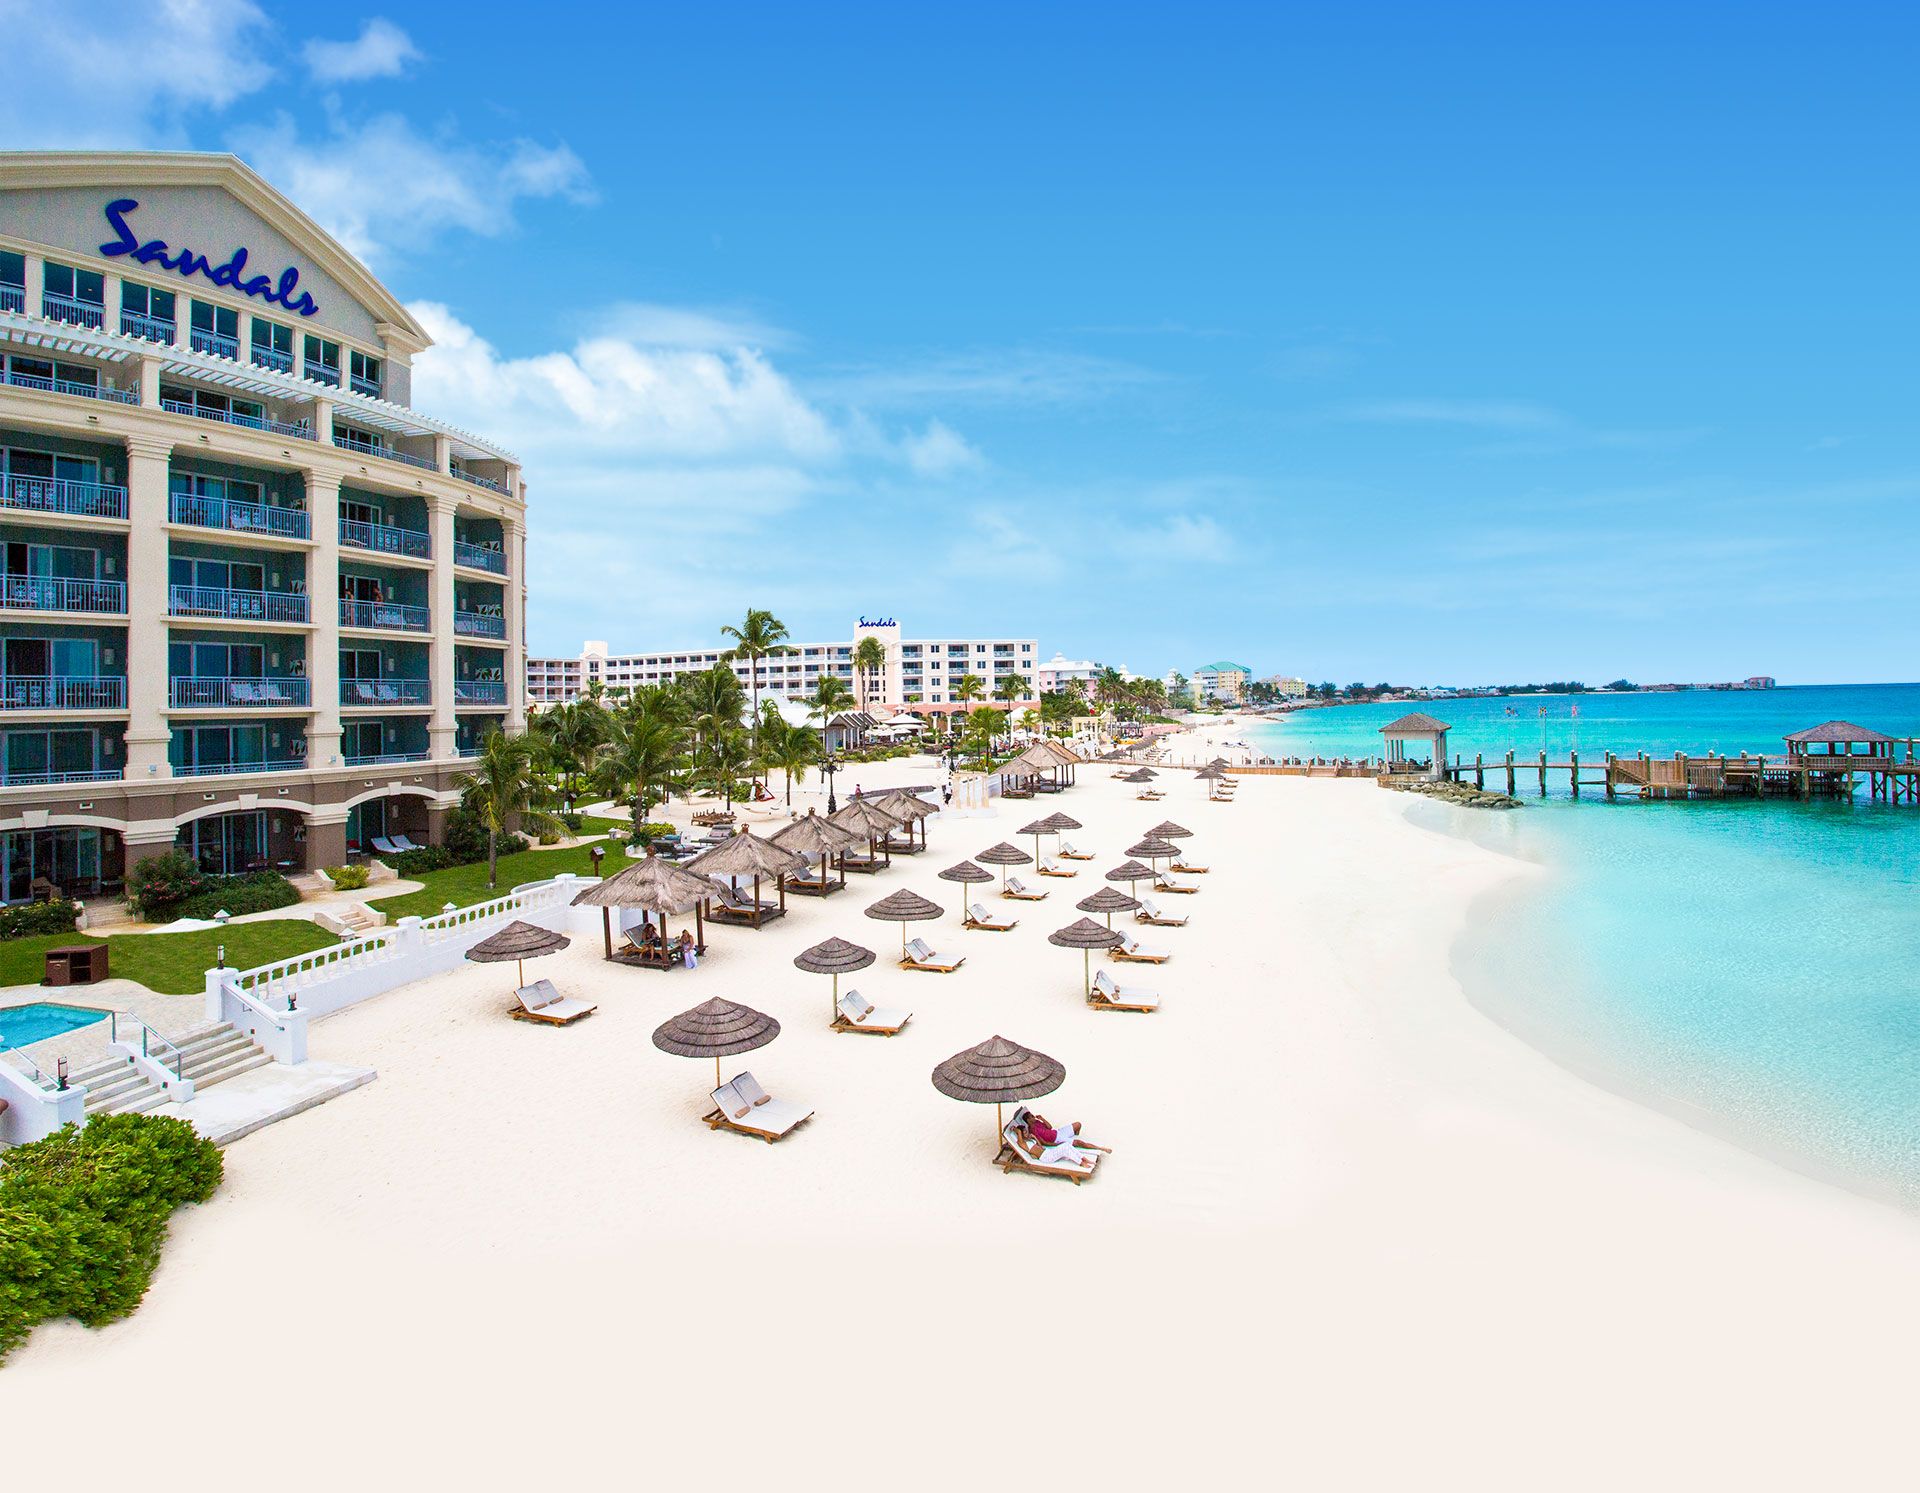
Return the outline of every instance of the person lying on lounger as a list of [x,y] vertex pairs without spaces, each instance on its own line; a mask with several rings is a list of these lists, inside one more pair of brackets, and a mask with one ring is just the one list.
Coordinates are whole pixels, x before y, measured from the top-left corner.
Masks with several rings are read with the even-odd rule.
[[1023,1129],[1027,1138],[1026,1149],[1029,1155],[1037,1159],[1050,1149],[1061,1146],[1070,1146],[1087,1149],[1102,1149],[1080,1142],[1078,1138],[1081,1130],[1080,1122],[1071,1122],[1064,1130],[1053,1127],[1044,1116],[1030,1112]]

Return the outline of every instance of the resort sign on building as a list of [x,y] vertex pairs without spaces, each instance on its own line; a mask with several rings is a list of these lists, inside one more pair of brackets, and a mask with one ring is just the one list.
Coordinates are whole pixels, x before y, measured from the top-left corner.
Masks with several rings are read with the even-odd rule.
[[319,308],[311,295],[299,289],[300,271],[291,265],[282,269],[277,278],[263,274],[247,276],[249,249],[238,246],[217,266],[205,255],[189,248],[173,249],[164,238],[141,239],[129,224],[126,217],[140,206],[137,199],[121,198],[105,203],[104,214],[116,237],[99,245],[99,252],[106,257],[129,257],[134,262],[178,273],[184,277],[203,276],[212,284],[275,304],[303,317],[315,316]]

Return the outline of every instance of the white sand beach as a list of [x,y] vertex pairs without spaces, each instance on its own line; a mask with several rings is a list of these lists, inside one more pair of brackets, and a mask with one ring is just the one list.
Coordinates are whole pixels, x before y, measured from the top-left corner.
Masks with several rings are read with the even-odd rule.
[[[537,968],[599,1013],[565,1030],[507,1020],[511,967],[474,967],[384,996],[315,1025],[314,1056],[377,1067],[373,1085],[233,1144],[218,1197],[179,1216],[154,1288],[136,1317],[103,1331],[45,1326],[0,1374],[0,1413],[20,1434],[15,1466],[126,1437],[194,1486],[653,1486],[1133,1488],[1294,1485],[1310,1488],[1879,1488],[1905,1481],[1920,1306],[1920,1235],[1913,1218],[1782,1170],[1574,1078],[1468,1007],[1447,957],[1478,895],[1530,869],[1407,823],[1405,799],[1361,782],[1248,777],[1229,806],[1174,770],[1157,805],[1091,766],[1068,795],[999,805],[999,818],[931,821],[931,850],[759,931],[719,928],[698,971],[661,974],[605,965],[592,938]],[[1188,825],[1203,891],[1176,901],[1191,926],[1150,932],[1175,958],[1123,972],[1166,997],[1156,1015],[1094,1013],[1081,1002],[1081,956],[1046,942],[1144,828],[1168,817]],[[1069,1079],[1041,1108],[1114,1150],[1085,1188],[993,1169],[992,1111],[942,1098],[927,1079],[937,1061],[996,1032],[1059,1057]],[[712,1065],[658,1053],[648,1035],[665,1017],[716,994],[772,1012],[785,1026],[775,1044],[730,1064],[818,1114],[776,1147],[701,1126]],[[934,874],[1057,809],[1086,823],[1069,838],[1098,856],[1041,904],[990,902],[1021,920],[1008,935],[960,931],[961,891]],[[893,1040],[830,1032],[828,981],[791,968],[797,950],[835,933],[881,951],[882,961],[846,983],[915,1017]],[[895,969],[898,932],[860,909],[905,886],[949,909],[928,940],[967,955],[951,977]],[[867,786],[938,780],[935,769],[906,763],[861,770]],[[181,1465],[165,1449],[173,1431],[198,1443]]]

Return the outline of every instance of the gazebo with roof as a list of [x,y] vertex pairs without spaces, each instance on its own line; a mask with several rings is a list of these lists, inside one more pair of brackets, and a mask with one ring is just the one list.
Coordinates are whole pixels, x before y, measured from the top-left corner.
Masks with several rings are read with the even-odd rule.
[[1409,772],[1417,770],[1407,757],[1406,746],[1408,742],[1425,742],[1429,750],[1428,776],[1435,779],[1444,778],[1446,766],[1446,745],[1449,726],[1424,713],[1414,712],[1399,718],[1379,729],[1384,740],[1388,772]]

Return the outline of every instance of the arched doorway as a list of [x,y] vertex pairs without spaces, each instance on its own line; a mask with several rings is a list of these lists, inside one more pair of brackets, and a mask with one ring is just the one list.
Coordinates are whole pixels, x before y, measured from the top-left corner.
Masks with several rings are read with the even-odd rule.
[[101,827],[60,825],[0,832],[0,896],[9,903],[42,899],[56,894],[70,899],[97,896],[121,886],[125,867],[124,843],[118,831]]
[[305,815],[285,808],[275,807],[233,811],[196,818],[176,827],[175,848],[191,856],[207,875],[233,875],[262,870],[296,871],[303,866],[306,834]]

